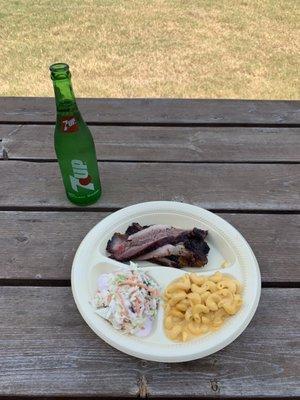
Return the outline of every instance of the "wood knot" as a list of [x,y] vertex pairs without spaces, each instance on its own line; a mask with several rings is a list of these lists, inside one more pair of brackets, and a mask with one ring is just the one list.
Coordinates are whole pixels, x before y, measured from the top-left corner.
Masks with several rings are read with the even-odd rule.
[[24,236],[17,236],[16,239],[17,241],[22,243],[23,242],[27,242],[28,240],[28,238]]
[[6,149],[5,148],[1,146],[0,149],[0,159],[7,160],[8,160],[9,156],[8,158],[8,153]]
[[149,393],[148,390],[147,380],[145,376],[146,375],[140,375],[138,379],[138,397],[141,398],[147,398]]
[[216,393],[216,392],[219,393],[220,393],[220,388],[217,380],[215,379],[211,380],[210,379],[210,383],[212,391]]

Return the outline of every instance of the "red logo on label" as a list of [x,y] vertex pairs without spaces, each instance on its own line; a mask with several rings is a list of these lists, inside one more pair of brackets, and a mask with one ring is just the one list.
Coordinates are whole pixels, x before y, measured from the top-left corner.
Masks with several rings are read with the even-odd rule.
[[87,184],[91,183],[92,179],[90,175],[89,175],[85,178],[83,178],[79,179],[79,183],[84,186],[89,185]]
[[69,133],[70,132],[74,132],[78,130],[78,125],[75,117],[73,116],[64,116],[61,122],[62,131],[65,132]]

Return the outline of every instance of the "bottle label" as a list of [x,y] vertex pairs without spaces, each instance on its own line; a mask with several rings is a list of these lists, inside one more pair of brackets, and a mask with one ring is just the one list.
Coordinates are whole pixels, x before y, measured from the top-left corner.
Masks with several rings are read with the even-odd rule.
[[74,115],[70,115],[72,116],[64,116],[61,121],[61,128],[64,133],[72,133],[77,131],[79,127],[76,119]]
[[78,188],[82,188],[87,190],[88,191],[94,191],[94,185],[92,182],[92,178],[89,174],[88,169],[86,163],[80,160],[72,160],[71,162],[73,174],[69,176],[70,178],[71,185],[74,191],[78,192]]

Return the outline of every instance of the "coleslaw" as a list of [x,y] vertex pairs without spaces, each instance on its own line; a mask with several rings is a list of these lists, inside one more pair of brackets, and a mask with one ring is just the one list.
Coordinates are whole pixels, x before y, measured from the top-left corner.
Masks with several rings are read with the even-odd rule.
[[99,276],[98,281],[98,289],[93,299],[93,305],[97,314],[111,323],[114,328],[133,335],[140,336],[147,336],[151,333],[153,322],[156,318],[160,297],[160,289],[158,285],[147,273],[131,264],[130,267],[119,270],[114,273],[106,273]]

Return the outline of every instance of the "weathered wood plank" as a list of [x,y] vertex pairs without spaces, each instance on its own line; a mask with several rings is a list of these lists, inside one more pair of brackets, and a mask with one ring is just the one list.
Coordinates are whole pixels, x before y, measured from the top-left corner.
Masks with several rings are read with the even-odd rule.
[[[198,396],[203,393],[203,396],[222,397],[232,396],[237,397],[253,396],[262,397],[274,396],[279,398],[285,396],[289,398],[300,396],[299,375],[300,371],[299,334],[299,315],[294,319],[293,312],[297,312],[297,303],[299,306],[299,289],[291,290],[263,290],[260,306],[254,320],[242,336],[226,349],[210,357],[186,364],[179,364],[175,366],[161,363],[157,369],[149,367],[150,372],[146,374],[149,392],[154,396],[168,396],[175,392],[178,397],[184,397],[187,393],[191,396]],[[291,315],[288,310],[290,302],[294,302]]]
[[164,396],[177,397],[194,396],[198,398],[236,396],[257,396],[261,397],[276,396],[296,397],[300,395],[299,384],[299,317],[298,308],[300,291],[296,289],[264,289],[258,311],[250,325],[236,341],[218,353],[200,360],[182,364],[170,364],[147,362],[125,355],[107,345],[92,333],[82,320],[76,309],[69,288],[39,287],[0,287],[0,318],[1,322],[0,349],[0,395],[59,396],[134,396],[141,393],[141,380],[143,384],[143,393],[148,392],[149,396]]
[[[60,279],[70,279],[71,266],[76,249],[85,235],[91,228],[108,214],[99,212],[2,212],[0,214],[0,258],[1,262],[0,279],[49,279],[53,280]],[[300,215],[246,214],[218,214],[234,225],[244,236],[251,246],[259,262],[262,275],[263,282],[300,282]]]
[[81,319],[77,311],[69,288],[32,288],[0,287],[0,313],[1,317],[0,351],[1,357],[0,394],[45,395],[82,394],[86,391],[92,393],[122,395],[124,383],[128,395],[134,395],[138,393],[137,380],[136,360],[112,349],[93,334]]
[[[300,161],[300,128],[222,128],[200,127],[196,128],[176,127],[91,126],[97,151],[98,159],[125,161],[125,160],[150,161],[185,161],[208,162],[217,161],[229,162],[236,161],[242,162],[253,161],[259,162],[270,161]],[[28,125],[0,125],[0,136],[2,148],[1,158],[43,159],[50,160],[56,158],[54,151],[53,140],[54,126]]]
[[[300,101],[223,100],[175,99],[78,99],[78,104],[86,121],[91,123],[139,123],[178,124],[182,123],[189,124],[300,124]],[[0,122],[55,122],[55,103],[53,98],[19,97],[1,97],[0,102]]]
[[[252,164],[176,164],[101,162],[100,167],[103,186],[103,195],[100,201],[91,207],[117,208],[130,204],[153,200],[170,200],[183,201],[211,209],[238,209],[247,210],[251,209],[272,210],[299,210],[300,165]],[[1,186],[0,199],[0,207],[74,207],[66,198],[59,174],[57,163],[43,163],[1,160],[0,165]]]

